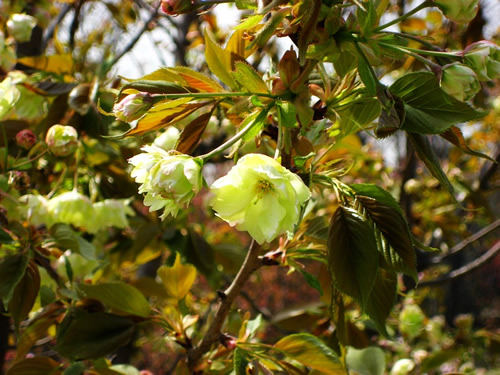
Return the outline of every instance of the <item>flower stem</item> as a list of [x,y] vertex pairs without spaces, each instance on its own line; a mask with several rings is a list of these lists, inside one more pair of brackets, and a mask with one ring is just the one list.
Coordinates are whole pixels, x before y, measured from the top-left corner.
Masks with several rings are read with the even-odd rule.
[[[232,137],[224,143],[210,152],[198,157],[205,161],[211,158],[220,154],[233,145],[243,137],[249,130],[253,128],[255,122],[251,121],[244,127]],[[274,102],[271,102],[263,111],[267,112],[274,106]]]
[[185,93],[173,94],[155,95],[155,100],[172,99],[190,98],[197,99],[208,99],[217,98],[230,97],[245,96],[243,97],[257,96],[269,98],[273,99],[277,97],[273,94],[265,93],[241,92],[221,92],[217,93]]
[[425,8],[434,6],[433,2],[431,1],[425,1],[407,13],[383,25],[378,26],[378,27],[373,30],[375,32],[379,32],[384,29],[395,24],[405,20],[406,19],[416,13]]
[[401,52],[413,57],[428,66],[434,73],[438,73],[442,70],[441,66],[422,56],[417,53],[413,52],[414,51],[422,52],[421,50],[405,47],[401,47],[390,44],[382,43],[378,43],[386,48],[390,48]]
[[13,166],[12,167],[11,169],[14,170],[20,167],[30,163],[38,159],[49,151],[46,149],[39,154],[32,158],[20,163]]

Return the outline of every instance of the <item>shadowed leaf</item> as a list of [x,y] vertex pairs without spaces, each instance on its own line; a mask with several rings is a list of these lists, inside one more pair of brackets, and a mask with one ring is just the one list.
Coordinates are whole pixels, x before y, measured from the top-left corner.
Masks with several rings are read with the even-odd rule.
[[385,337],[389,337],[385,325],[386,320],[388,317],[396,300],[397,292],[397,277],[394,272],[383,270],[385,269],[379,269],[376,279],[367,303],[366,312],[370,318],[374,321],[378,329]]
[[390,270],[398,272],[402,272],[412,277],[416,282],[417,278],[416,263],[416,258],[411,239],[411,234],[405,219],[397,210],[370,197],[360,196],[356,196],[366,213],[375,225],[375,229],[379,231],[387,242],[383,241],[379,241],[379,248],[386,263]]
[[340,290],[358,301],[364,310],[377,274],[378,264],[378,252],[373,231],[367,221],[353,209],[343,207],[339,207],[334,214],[330,223],[328,238],[328,261],[335,283]]
[[7,371],[6,375],[59,375],[63,372],[59,369],[60,363],[48,357],[36,357],[34,358],[26,358],[21,361],[16,363]]
[[477,111],[467,104],[459,101],[445,93],[439,86],[439,81],[433,73],[427,72],[408,73],[395,81],[389,88],[390,92],[404,101],[405,114],[405,118],[401,128],[407,131],[422,134],[437,134],[443,132],[455,124],[476,119],[483,117],[485,113]]
[[64,330],[60,330],[57,337],[57,343],[54,349],[62,355],[70,358],[79,359],[88,359],[101,357],[112,352],[129,341],[134,331],[135,324],[131,319],[107,313],[101,312],[100,313],[84,314],[77,317],[69,317]]
[[7,306],[12,297],[16,286],[21,280],[23,277],[28,264],[29,259],[25,256],[21,254],[17,254],[3,258],[0,263],[0,297]]
[[11,299],[8,306],[8,309],[12,316],[16,330],[19,328],[19,324],[28,316],[33,306],[38,295],[38,292],[40,288],[40,275],[37,267],[33,260],[30,260],[27,265],[24,275],[15,288]]
[[460,129],[455,126],[453,126],[447,130],[443,133],[440,134],[440,136],[461,149],[463,151],[468,154],[487,159],[491,161],[495,162],[495,160],[487,155],[473,150],[468,146],[462,133]]
[[184,154],[190,154],[195,148],[198,144],[208,124],[212,114],[213,108],[212,110],[199,116],[192,121],[185,127],[180,135],[178,142],[177,140],[176,150]]

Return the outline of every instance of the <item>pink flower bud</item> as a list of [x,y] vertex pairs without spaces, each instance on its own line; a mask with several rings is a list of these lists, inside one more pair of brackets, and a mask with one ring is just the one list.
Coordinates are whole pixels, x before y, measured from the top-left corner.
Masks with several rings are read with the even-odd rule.
[[175,15],[187,13],[194,11],[196,9],[195,2],[191,0],[162,0],[161,7],[162,11],[167,14],[171,15]]
[[126,122],[130,122],[140,118],[148,111],[153,104],[153,99],[152,95],[146,92],[140,92],[142,93],[128,95],[123,99],[119,102],[114,105],[113,110],[115,117],[119,120]]
[[37,139],[34,133],[29,129],[25,129],[23,130],[22,130],[16,134],[16,142],[19,147],[23,149],[28,150],[37,142]]
[[74,153],[76,151],[78,144],[78,134],[75,128],[70,126],[58,125],[53,125],[48,131],[46,135],[46,142],[48,146],[51,153],[56,156],[61,157],[67,156]]

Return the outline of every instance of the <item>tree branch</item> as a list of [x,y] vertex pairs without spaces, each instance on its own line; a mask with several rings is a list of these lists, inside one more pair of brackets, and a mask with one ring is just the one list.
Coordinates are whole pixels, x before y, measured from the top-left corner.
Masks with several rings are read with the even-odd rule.
[[222,294],[219,305],[213,320],[200,344],[187,351],[188,361],[188,366],[191,372],[205,352],[206,353],[214,343],[218,341],[221,334],[221,329],[226,317],[229,312],[233,302],[238,295],[251,274],[257,270],[262,264],[259,260],[259,255],[260,247],[252,240],[246,257],[238,273],[232,283]]
[[129,43],[118,53],[110,63],[109,68],[113,66],[128,52],[132,49],[139,40],[143,34],[148,28],[148,25],[157,17],[159,9],[161,2],[158,2],[155,6],[153,11],[150,14],[149,18],[146,20],[141,28],[134,37],[130,39]]
[[49,25],[44,34],[42,40],[40,50],[43,53],[47,46],[49,41],[51,40],[57,27],[62,21],[67,14],[72,8],[72,5],[69,3],[67,3],[62,6],[60,13],[53,20]]
[[453,280],[468,274],[473,271],[477,269],[486,263],[500,252],[500,239],[489,250],[479,257],[473,261],[439,278],[433,280],[425,281],[419,283],[419,287],[425,287],[436,286]]
[[435,257],[432,260],[433,263],[439,263],[444,259],[461,251],[473,242],[479,239],[492,231],[496,229],[500,226],[500,219],[497,219],[496,221],[469,237],[465,239],[450,249],[450,251],[445,254]]

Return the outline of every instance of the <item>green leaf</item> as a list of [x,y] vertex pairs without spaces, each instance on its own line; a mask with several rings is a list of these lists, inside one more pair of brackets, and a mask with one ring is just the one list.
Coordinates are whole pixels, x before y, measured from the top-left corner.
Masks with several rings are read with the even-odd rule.
[[64,250],[69,249],[80,254],[85,258],[91,260],[96,260],[95,253],[96,251],[94,246],[83,238],[73,231],[69,225],[61,223],[57,223],[50,227],[49,233],[54,239],[58,247]]
[[379,101],[374,98],[362,98],[333,109],[339,122],[333,126],[340,128],[340,132],[339,136],[344,137],[355,132],[358,132],[365,129],[367,125],[369,125],[379,116],[381,109]]
[[24,275],[15,287],[12,297],[8,305],[8,309],[13,319],[16,330],[18,330],[20,322],[26,318],[30,312],[38,295],[40,287],[40,276],[37,265],[35,264],[33,260],[30,260],[27,265]]
[[494,159],[482,153],[472,150],[468,145],[460,129],[455,126],[452,126],[447,130],[443,133],[440,134],[440,136],[461,149],[463,151],[468,154],[479,157],[487,159],[491,161],[496,162]]
[[244,9],[257,9],[257,1],[255,0],[235,0],[235,2],[237,9],[243,10]]
[[16,242],[13,238],[10,233],[3,228],[0,227],[0,244],[11,244]]
[[295,106],[291,102],[285,101],[276,101],[276,107],[278,119],[279,124],[287,128],[294,128],[298,127],[296,116],[297,115]]
[[276,29],[287,14],[290,11],[286,9],[282,9],[274,13],[271,18],[259,31],[256,35],[254,40],[252,42],[246,49],[251,49],[255,46],[264,47],[273,34]]
[[332,349],[325,344],[317,337],[307,333],[291,334],[283,338],[276,343],[274,347],[287,356],[299,362],[304,365],[321,372],[322,374],[331,375],[345,374],[345,371],[338,357]]
[[0,297],[3,301],[4,305],[8,305],[14,293],[14,289],[24,276],[29,260],[24,254],[17,254],[15,255],[7,256],[0,261]]
[[266,123],[267,117],[267,111],[263,109],[258,112],[254,112],[245,119],[240,126],[240,128],[245,128],[248,124],[253,123],[250,129],[246,132],[242,138],[243,142],[248,142],[254,139],[260,132],[264,127]]
[[348,51],[342,51],[334,62],[334,67],[336,72],[340,77],[344,77],[350,72],[356,68],[358,59],[357,59],[356,55]]
[[318,291],[320,295],[323,295],[323,291],[320,282],[317,277],[306,271],[301,269],[299,269],[300,272],[306,281],[310,286]]
[[446,175],[440,167],[439,160],[432,147],[427,137],[419,134],[413,133],[408,132],[408,137],[412,143],[418,156],[424,163],[433,176],[439,181],[441,185],[453,198],[456,201],[454,194],[454,189]]
[[341,206],[337,209],[332,218],[330,223],[327,246],[328,250],[328,261],[335,283],[340,290],[358,301],[364,311],[366,306],[371,290],[376,278],[378,266],[378,252],[375,237],[371,228],[367,221],[353,209]]
[[412,132],[422,134],[436,134],[441,133],[457,123],[465,122],[483,117],[485,113],[477,111],[466,103],[459,101],[445,93],[440,87],[438,79],[433,73],[427,72],[416,72],[407,74],[397,80],[391,85],[389,89],[392,94],[399,97],[403,100],[406,114],[404,121],[402,125],[402,129]]
[[194,266],[187,264],[188,265],[181,264],[180,258],[180,254],[176,253],[175,261],[173,267],[162,266],[158,269],[157,273],[162,281],[165,288],[170,296],[180,300],[186,296],[195,280],[197,274],[196,269]]
[[135,324],[131,319],[124,317],[102,312],[97,313],[85,314],[75,317],[72,316],[67,318],[65,329],[58,332],[55,350],[59,352],[63,356],[76,359],[85,359],[98,358],[108,354],[114,351],[128,342],[134,332]]
[[416,257],[411,239],[411,234],[407,223],[403,215],[397,210],[390,206],[369,197],[358,195],[357,200],[364,209],[367,216],[372,220],[375,225],[375,229],[379,231],[387,242],[383,241],[379,241],[379,250],[384,258],[386,264],[391,271],[402,272],[412,277],[416,282],[418,279],[416,264]]
[[33,358],[26,358],[15,364],[7,371],[6,375],[61,375],[60,363],[48,357],[35,357]]
[[346,357],[346,362],[348,369],[360,374],[361,375],[383,375],[384,373],[386,364],[384,351],[380,348],[376,347],[370,347],[358,350],[349,346]]
[[232,73],[237,82],[243,87],[250,92],[257,93],[268,93],[268,89],[265,83],[259,74],[255,70],[255,69],[248,64],[238,60],[235,64],[235,71]]
[[397,293],[397,275],[393,272],[384,270],[380,268],[376,279],[368,300],[366,308],[366,312],[370,318],[374,321],[380,333],[387,337],[389,336],[386,329],[385,323],[396,301]]
[[78,285],[78,291],[82,296],[84,298],[94,299],[115,310],[142,317],[148,317],[150,313],[150,307],[148,302],[142,293],[132,286],[122,282],[113,282],[93,285],[85,284]]
[[377,85],[379,84],[376,78],[372,73],[372,69],[368,62],[361,58],[358,58],[358,72],[361,80],[367,89],[371,96],[375,96],[376,94]]
[[[264,17],[264,15],[254,15],[247,18],[246,18],[238,25],[233,28],[235,30],[246,30],[260,23],[260,22]],[[236,1],[237,6],[238,5],[238,1]]]
[[366,196],[374,199],[383,204],[392,208],[396,210],[399,214],[404,215],[400,205],[392,195],[392,194],[383,189],[376,185],[372,184],[353,184],[349,186],[359,195]]
[[362,3],[365,9],[363,9],[360,7],[357,8],[356,14],[361,31],[361,34],[366,37],[370,37],[373,29],[377,20],[376,10],[374,5],[373,0],[369,0]]
[[53,314],[45,314],[40,317],[38,316],[26,327],[22,330],[20,335],[17,341],[16,354],[15,362],[22,360],[30,350],[36,343],[39,340],[47,336],[47,331],[50,326],[54,324],[58,314],[51,313]]
[[236,347],[233,353],[233,365],[234,373],[237,375],[247,375],[247,371],[246,370],[249,363],[248,358],[247,352],[244,350],[238,347]]
[[71,363],[71,365],[64,370],[63,375],[83,375],[86,368],[85,363],[84,363],[80,361],[76,362]]
[[209,32],[205,32],[205,58],[208,65],[213,74],[214,74],[224,83],[233,90],[237,89],[238,85],[234,79],[231,73],[232,69],[231,64],[231,53],[223,49],[214,41],[212,36]]
[[154,80],[135,80],[135,81],[128,83],[121,87],[118,98],[126,89],[132,89],[137,90],[142,92],[146,92],[156,94],[175,94],[186,93],[191,92],[184,87],[174,83],[166,81]]

